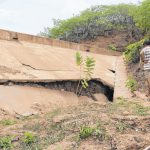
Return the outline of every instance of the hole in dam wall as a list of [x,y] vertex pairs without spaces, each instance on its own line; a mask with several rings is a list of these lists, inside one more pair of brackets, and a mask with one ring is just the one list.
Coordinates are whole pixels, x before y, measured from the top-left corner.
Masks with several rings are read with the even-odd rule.
[[[113,100],[114,89],[108,86],[97,80],[91,80],[90,79],[88,88],[84,89],[84,87],[83,89],[81,83],[78,85],[79,81],[71,81],[67,80],[69,81],[64,81],[46,82],[30,82],[12,81],[8,81],[1,83],[0,84],[1,85],[5,85],[9,86],[14,85],[22,86],[39,87],[50,89],[57,90],[73,92],[79,96],[86,96],[91,98],[96,101],[97,100],[94,95],[100,93],[105,95],[108,99],[108,100],[112,102]],[[77,87],[78,87],[78,90],[77,90]],[[77,92],[78,91],[78,94],[77,93]]]

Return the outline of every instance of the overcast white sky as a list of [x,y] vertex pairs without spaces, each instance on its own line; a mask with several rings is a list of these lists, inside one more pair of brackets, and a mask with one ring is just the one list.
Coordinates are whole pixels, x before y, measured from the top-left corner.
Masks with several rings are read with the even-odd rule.
[[65,19],[70,17],[74,15],[72,14],[77,14],[81,11],[93,5],[107,4],[126,3],[137,3],[140,1],[138,0],[0,0],[0,28],[2,29],[6,29],[21,32],[32,34],[36,34],[40,32],[44,27],[48,26],[52,26],[52,18],[59,19]]

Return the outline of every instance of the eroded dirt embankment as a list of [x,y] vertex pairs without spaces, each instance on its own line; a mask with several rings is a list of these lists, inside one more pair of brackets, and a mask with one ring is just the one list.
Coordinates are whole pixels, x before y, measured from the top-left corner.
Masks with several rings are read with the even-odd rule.
[[41,87],[43,88],[56,90],[67,91],[72,92],[78,95],[79,96],[86,96],[93,99],[93,100],[97,100],[94,94],[102,93],[103,94],[107,97],[109,101],[113,101],[113,96],[114,90],[113,88],[108,86],[99,81],[95,80],[93,80],[89,81],[89,87],[85,89],[85,88],[82,87],[81,82],[79,85],[79,81],[71,81],[67,80],[69,81],[65,81],[47,82],[33,82],[35,81],[28,82],[21,82],[9,81],[1,83],[0,84],[1,85],[11,86],[14,85],[24,86],[37,87]]

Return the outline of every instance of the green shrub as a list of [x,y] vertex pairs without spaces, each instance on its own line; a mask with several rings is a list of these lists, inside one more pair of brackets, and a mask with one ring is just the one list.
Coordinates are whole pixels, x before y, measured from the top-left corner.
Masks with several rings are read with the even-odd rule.
[[111,44],[109,44],[107,48],[110,50],[115,51],[117,51],[117,49],[115,45]]
[[129,76],[126,82],[126,87],[132,92],[134,92],[135,91],[137,87],[137,83],[135,79],[132,78],[134,77]]
[[25,132],[23,137],[22,140],[26,145],[29,145],[35,142],[35,137],[32,133],[26,132]]
[[93,128],[84,126],[82,127],[81,128],[79,133],[79,137],[82,139],[83,139],[87,138],[91,136],[93,132]]
[[137,63],[140,59],[140,50],[143,46],[143,44],[146,39],[144,39],[138,42],[136,42],[127,46],[126,51],[124,53],[125,59],[127,63],[134,62],[132,63]]
[[1,137],[0,140],[0,149],[6,149],[14,147],[13,146],[12,141],[12,137],[8,136],[4,137]]

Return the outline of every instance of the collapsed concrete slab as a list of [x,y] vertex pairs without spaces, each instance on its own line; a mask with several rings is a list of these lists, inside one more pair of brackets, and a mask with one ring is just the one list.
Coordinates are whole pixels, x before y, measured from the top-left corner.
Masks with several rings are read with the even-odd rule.
[[[52,82],[65,81],[78,81],[80,78],[80,73],[79,69],[76,65],[75,58],[76,49],[72,49],[50,45],[43,43],[37,43],[35,36],[34,38],[35,42],[26,39],[25,41],[18,40],[18,38],[12,40],[10,39],[2,39],[1,37],[0,44],[0,85],[1,83],[0,90],[0,107],[8,108],[6,110],[23,111],[29,109],[34,101],[37,102],[35,97],[40,98],[39,103],[49,104],[49,100],[53,101],[60,98],[63,94],[62,102],[68,99],[77,100],[79,99],[73,92],[70,96],[64,91],[59,91],[55,92],[54,90],[48,89],[42,89],[47,91],[40,96],[39,94],[42,90],[38,88],[34,87],[28,86],[28,90],[23,84],[30,83],[34,84],[46,83],[48,84]],[[94,72],[92,78],[101,83],[105,86],[105,85],[112,89],[114,88],[115,72],[115,68],[116,64],[117,56],[106,55],[102,54],[91,53],[82,51],[80,51],[84,58],[88,56],[92,57],[96,60],[96,64]],[[20,86],[15,87],[19,84]],[[13,83],[13,85],[10,84]]]
[[[80,78],[80,73],[78,67],[76,66],[75,59],[75,53],[77,52],[70,49],[67,49],[56,47],[46,45],[23,42],[19,41],[21,42],[8,41],[0,40],[0,46],[1,44],[0,53],[0,80],[1,82],[6,80],[27,81],[47,81],[70,80],[76,80]],[[88,56],[93,57],[96,61],[96,66],[94,71],[93,78],[96,79],[100,80],[113,87],[114,85],[114,74],[111,70],[115,70],[116,56],[112,56],[102,55],[84,52],[80,52],[84,57]]]

